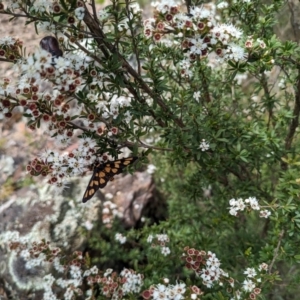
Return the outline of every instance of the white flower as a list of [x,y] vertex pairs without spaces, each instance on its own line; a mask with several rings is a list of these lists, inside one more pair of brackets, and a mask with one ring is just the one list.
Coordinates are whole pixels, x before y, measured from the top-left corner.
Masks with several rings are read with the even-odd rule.
[[194,92],[193,96],[195,100],[199,103],[199,99],[201,95],[201,92],[199,91],[195,92]]
[[203,42],[205,40],[200,38],[197,38],[191,39],[188,41],[192,44],[193,44],[190,49],[190,52],[195,54],[199,54],[199,55],[203,52],[201,51],[207,48],[207,44]]
[[91,274],[98,274],[98,270],[97,266],[93,266],[90,270]]
[[84,223],[84,227],[89,231],[92,229],[94,225],[93,224],[90,220],[88,220]]
[[236,203],[236,209],[243,211],[245,209],[246,205],[244,203],[243,199],[239,198]]
[[161,253],[165,256],[169,255],[171,251],[170,251],[169,247],[162,247],[161,249]]
[[169,242],[169,238],[167,234],[157,234],[156,237],[158,241],[163,242]]
[[260,263],[258,270],[259,268],[259,271],[265,270],[266,272],[268,269],[268,265],[266,263],[262,263],[261,265]]
[[258,200],[257,201],[256,197],[249,197],[249,198],[245,200],[245,202],[249,202],[250,205],[252,209],[256,210],[260,210],[260,205],[259,207]]
[[127,238],[120,233],[116,233],[115,238],[116,240],[120,242],[120,244],[124,244],[126,242]]
[[[43,32],[48,33],[48,32],[52,34],[56,29],[55,30],[55,25],[49,22],[41,22],[37,23],[37,26],[38,32]],[[49,5],[48,3],[47,5]]]
[[246,276],[250,278],[252,277],[255,277],[257,274],[254,268],[247,268],[245,272],[244,270],[244,274],[248,275]]
[[153,235],[149,235],[147,239],[147,242],[150,243],[151,243],[153,239]]
[[233,207],[231,207],[229,211],[230,215],[236,216],[238,211],[238,209]]
[[235,206],[237,201],[233,198],[229,200],[230,207],[231,206]]
[[43,279],[44,283],[42,284],[46,287],[44,288],[51,286],[52,286],[52,285],[55,281],[55,279],[52,274],[49,274],[43,277]]
[[228,7],[228,3],[225,1],[221,2],[217,5],[218,10],[219,9],[223,9]]
[[127,280],[123,283],[122,290],[124,294],[125,295],[129,293],[139,293],[143,284],[143,278],[141,274],[136,274],[134,271],[126,269],[122,269],[124,270],[119,274]]
[[166,293],[165,293],[167,288],[166,286],[162,284],[158,284],[153,290],[153,294],[152,295],[153,299],[168,299]]
[[3,45],[14,45],[16,41],[15,38],[9,36],[5,36],[5,37],[0,38],[0,44]]
[[246,292],[250,292],[255,288],[255,284],[251,281],[253,280],[247,279],[245,279],[243,283],[243,288]]
[[156,168],[156,166],[152,164],[149,164],[147,167],[147,173],[149,174],[153,174],[155,172]]
[[205,141],[207,140],[203,139],[202,140],[200,144],[199,149],[201,149],[201,151],[205,151],[209,149],[210,147],[209,143]]
[[46,300],[56,300],[58,299],[54,293],[53,293],[51,289],[45,289],[45,293],[43,295],[43,299]]
[[263,218],[268,218],[271,214],[271,212],[267,210],[264,210],[260,211],[260,217]]
[[63,273],[65,270],[64,266],[60,263],[60,259],[59,257],[55,257],[53,261],[54,268],[58,271],[58,272]]
[[103,276],[106,277],[109,275],[113,272],[113,269],[110,268],[106,270]]
[[109,15],[107,11],[108,10],[103,9],[98,12],[98,13],[100,21],[102,21],[106,19],[108,19]]
[[228,59],[232,59],[236,61],[236,62],[238,61],[245,60],[245,53],[243,48],[235,44],[232,43],[228,45],[228,47],[226,57]]
[[82,275],[81,276],[82,271],[80,267],[73,265],[70,266],[70,271],[69,271],[72,278],[77,279],[81,279]]
[[77,7],[79,8],[76,8],[74,12],[75,12],[75,15],[78,20],[83,20],[85,13],[85,8],[81,7]]
[[69,61],[62,57],[57,57],[59,58],[54,58],[55,66],[56,70],[57,70],[61,73],[62,73],[66,70],[65,69],[69,67],[70,63]]
[[169,284],[169,279],[168,278],[164,278],[163,281],[165,284]]

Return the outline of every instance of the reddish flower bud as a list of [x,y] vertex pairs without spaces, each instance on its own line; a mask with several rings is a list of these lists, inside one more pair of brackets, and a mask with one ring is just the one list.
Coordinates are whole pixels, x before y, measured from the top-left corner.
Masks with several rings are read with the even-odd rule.
[[37,94],[32,94],[31,98],[33,101],[37,101],[38,99],[38,98]]
[[56,183],[58,179],[56,178],[58,177],[53,177],[50,179],[51,183]]
[[95,115],[93,114],[89,114],[88,116],[88,120],[92,121],[95,120]]
[[154,39],[155,41],[159,41],[161,38],[161,34],[159,33],[155,33],[154,35]]
[[222,55],[223,52],[221,48],[217,48],[219,49],[215,49],[217,50],[215,51],[218,56]]
[[70,84],[69,87],[69,91],[71,92],[75,91],[76,87],[76,85],[74,84]]
[[33,112],[32,110],[32,114],[34,117],[38,117],[39,115],[40,114],[38,110],[34,110]]
[[203,30],[205,27],[206,26],[205,23],[201,22],[200,21],[197,25],[197,26],[199,30]]
[[67,124],[66,123],[65,121],[61,121],[57,124],[60,126],[58,127],[65,128]]
[[12,113],[10,112],[8,112],[3,115],[7,118],[11,118],[12,117]]
[[167,14],[165,17],[166,20],[169,21],[169,22],[173,20],[173,16],[171,14]]
[[57,97],[54,101],[54,103],[56,106],[60,106],[62,102],[61,103],[61,99],[60,101]]
[[39,89],[39,87],[37,86],[33,86],[32,85],[31,90],[33,93],[37,93]]
[[178,7],[174,6],[176,7],[171,7],[170,11],[173,15],[178,13]]
[[42,168],[42,165],[38,164],[35,166],[35,169],[37,172],[41,172]]
[[60,13],[61,9],[60,5],[58,3],[54,3],[53,6],[53,12],[56,13]]
[[2,102],[3,106],[7,108],[8,107],[10,107],[10,103],[11,104],[9,99],[6,99],[2,100]]
[[23,88],[23,92],[24,94],[28,94],[30,91],[30,89],[26,87],[27,88]]

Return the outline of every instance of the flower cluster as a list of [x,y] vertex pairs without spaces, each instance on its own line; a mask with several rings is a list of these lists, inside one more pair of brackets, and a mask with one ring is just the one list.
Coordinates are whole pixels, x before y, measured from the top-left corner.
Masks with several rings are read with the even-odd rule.
[[146,299],[171,299],[169,300],[176,299],[180,299],[184,298],[184,295],[186,291],[186,284],[184,283],[178,283],[174,285],[169,285],[159,284],[151,286],[150,289],[143,292],[143,298]]
[[[50,274],[43,277],[44,300],[54,300],[58,299],[54,291],[54,286],[60,287],[64,292],[64,300],[72,299],[84,293],[90,300],[97,285],[101,288],[101,294],[106,297],[118,300],[123,298],[130,293],[132,295],[140,293],[143,285],[143,275],[129,269],[124,269],[119,275],[111,269],[107,269],[104,273],[95,266],[87,268],[87,262],[80,251],[75,251],[71,256],[66,257],[59,247],[52,248],[49,242],[44,241],[38,242],[29,242],[28,238],[21,238],[18,232],[7,232],[1,236],[1,243],[7,244],[10,250],[16,253],[25,260],[27,269],[32,269],[38,266],[45,266],[51,263],[57,272],[63,274],[63,277],[57,278]],[[226,273],[220,268],[221,263],[214,253],[187,247],[182,257],[185,262],[185,266],[189,269],[193,270],[207,288],[211,288],[215,284],[223,285],[224,283],[228,284],[228,293],[233,294],[234,298],[230,299],[254,299],[261,294],[261,290],[260,285],[264,276],[268,270],[268,266],[265,262],[254,268],[248,268],[243,272],[246,276],[239,289],[235,287],[235,281]],[[153,285],[141,293],[144,299],[194,299],[199,299],[203,292],[196,285],[188,286],[184,283],[169,284],[169,278],[164,278],[164,284]],[[159,234],[155,237],[159,243],[164,243],[169,240],[168,236],[164,234]],[[90,288],[84,292],[82,286],[85,280]],[[148,242],[152,242],[154,237],[149,235]]]
[[23,43],[21,40],[8,36],[5,37],[1,38],[0,39],[0,56],[1,58],[5,58],[11,61],[14,61],[20,58],[21,56],[21,54]]
[[[129,111],[131,104],[131,95],[124,90],[123,95],[116,95],[111,93],[99,92],[99,88],[103,88],[105,82],[113,78],[110,74],[99,72],[99,67],[80,51],[66,53],[62,56],[53,54],[47,47],[43,47],[47,41],[47,36],[40,45],[44,48],[38,49],[26,58],[20,59],[16,65],[18,70],[22,74],[18,82],[12,82],[6,77],[0,85],[0,119],[12,117],[14,111],[22,111],[29,121],[28,127],[33,130],[40,128],[54,139],[55,145],[60,148],[65,148],[73,143],[75,134],[79,139],[79,147],[74,151],[61,155],[55,151],[47,151],[39,158],[35,158],[27,167],[28,172],[34,176],[48,176],[48,182],[60,190],[65,186],[67,177],[80,175],[97,160],[106,161],[106,155],[96,158],[95,152],[99,150],[94,141],[97,137],[105,140],[104,151],[98,151],[102,153],[111,148],[109,141],[113,141],[114,146],[121,132],[118,127],[114,125],[114,120],[122,115],[122,122],[130,122],[132,117]],[[22,42],[9,37],[0,40],[0,53],[5,57],[13,51],[17,51],[22,46]],[[52,36],[58,45],[63,46],[64,39],[60,37],[59,42]],[[89,85],[86,99],[81,90]],[[58,48],[57,53],[62,53]],[[119,119],[116,123],[120,124]]]
[[[169,238],[167,234],[156,234],[155,237],[153,235],[149,235],[147,239],[148,244],[149,243],[153,243],[150,245],[153,247],[159,246],[161,250],[161,253],[166,256],[170,254],[171,251],[170,251],[169,247],[165,246],[167,245],[165,244],[169,242]],[[154,238],[156,240],[153,242]]]
[[186,262],[185,266],[189,269],[194,270],[197,275],[201,278],[203,283],[206,287],[211,288],[214,283],[222,284],[222,282],[227,281],[232,285],[233,279],[229,277],[228,273],[224,272],[220,267],[220,262],[216,255],[210,251],[206,252],[202,250],[197,250],[193,248],[186,247],[185,252],[181,258]]
[[249,211],[253,210],[257,210],[260,211],[260,214],[259,214],[261,218],[268,218],[271,214],[272,213],[268,210],[261,210],[261,206],[258,203],[258,199],[257,201],[256,197],[250,197],[244,200],[241,198],[237,199],[232,199],[229,201],[230,207],[229,213],[234,216],[238,215],[238,211],[244,211],[244,209],[247,209]]
[[36,176],[41,175],[49,178],[48,183],[52,185],[56,188],[58,192],[65,187],[66,178],[73,176],[79,175],[88,169],[89,166],[92,166],[96,159],[101,162],[107,160],[109,156],[105,155],[100,157],[95,157],[95,151],[96,143],[90,138],[79,139],[79,144],[77,148],[70,152],[61,155],[57,152],[52,150],[48,150],[43,153],[40,158],[36,158],[27,165],[27,170],[32,176]]
[[122,269],[124,270],[120,273],[120,277],[122,278],[123,285],[122,283],[122,289],[123,295],[124,295],[131,293],[139,293],[143,284],[143,276],[144,275],[138,274],[132,270],[126,269]]
[[115,236],[115,240],[119,241],[120,243],[121,244],[127,243],[126,242],[127,239],[126,236],[125,236],[120,233],[116,233]]
[[[76,23],[75,22],[74,14],[78,20],[82,20],[84,15],[83,1],[76,1],[77,8],[74,9],[74,4],[66,3],[62,6],[58,1],[49,1],[45,0],[43,1],[34,1],[34,5],[28,6],[28,13],[33,14],[37,17],[41,16],[45,17],[45,16],[61,14],[63,12],[69,15],[67,19],[68,23],[72,24]],[[0,10],[14,11],[17,10],[24,10],[24,7],[20,1],[5,1],[6,7],[4,6],[3,2],[0,2]],[[70,12],[73,7],[74,11],[72,15]],[[45,27],[45,24],[41,25]],[[44,23],[46,22],[41,22]]]
[[48,266],[51,264],[58,273],[62,273],[63,277],[55,278],[52,274],[44,275],[42,285],[44,292],[43,300],[54,300],[58,299],[53,290],[55,285],[64,290],[64,299],[70,300],[79,295],[83,295],[83,291],[82,287],[85,277],[90,289],[85,293],[91,295],[95,285],[99,285],[102,291],[102,295],[116,299],[121,299],[126,295],[132,293],[139,293],[143,285],[143,275],[139,274],[132,270],[127,269],[123,269],[119,276],[111,268],[102,273],[95,265],[87,269],[87,262],[80,251],[75,251],[72,255],[66,256],[59,247],[51,247],[50,243],[45,241],[37,242],[30,242],[28,237],[21,237],[17,231],[9,232],[1,235],[1,245],[7,245],[10,250],[15,253],[26,261],[25,265],[26,269],[34,269],[35,267]]
[[61,251],[59,247],[51,247],[50,243],[45,241],[37,242],[30,242],[29,238],[20,236],[20,233],[16,231],[7,231],[1,235],[1,242],[7,245],[10,250],[16,253],[22,257],[26,262],[25,267],[28,269],[34,268],[36,266],[42,265],[47,262],[53,262],[57,258]]
[[[61,156],[58,152],[49,150],[42,154],[40,158],[33,159],[27,167],[27,171],[34,176],[42,175],[48,177],[48,182],[59,190],[64,188],[69,177],[83,174],[96,159],[101,162],[107,160],[107,155],[96,158],[95,152],[99,149],[94,141],[96,137],[115,141],[119,132],[118,127],[112,125],[113,119],[117,118],[120,114],[124,114],[123,122],[130,122],[131,116],[128,109],[130,105],[130,97],[118,96],[108,93],[103,93],[103,98],[95,92],[96,87],[103,87],[103,82],[108,79],[105,75],[90,66],[87,57],[82,57],[81,53],[73,54],[68,53],[63,56],[54,56],[49,52],[43,49],[38,49],[26,59],[20,60],[18,67],[22,75],[17,85],[6,78],[0,86],[0,118],[11,118],[15,109],[20,109],[29,120],[29,126],[33,131],[39,127],[43,128],[46,133],[52,137],[59,148],[65,148],[73,142],[74,136],[79,129],[93,138],[80,135],[78,148]],[[81,75],[88,71],[92,79],[90,83],[89,102],[95,108],[92,112],[88,107],[80,104],[77,95],[86,83]],[[12,51],[22,44],[18,41],[8,37],[1,39],[2,44],[1,49]],[[82,125],[78,126],[79,121]]]
[[102,294],[106,297],[117,299],[122,299],[126,295],[130,293],[139,293],[143,284],[143,275],[137,273],[132,270],[126,268],[121,272],[119,276],[112,269],[108,269],[104,272],[103,276],[100,275],[97,268],[93,267],[92,269],[85,271],[84,276],[88,276],[87,279],[88,284],[92,287],[96,283],[100,285],[102,290]]
[[268,269],[268,265],[265,263],[261,263],[258,268],[247,268],[244,272],[247,278],[243,281],[242,291],[238,290],[234,291],[235,298],[232,299],[242,299],[242,297],[250,297],[247,299],[256,299],[259,294],[261,293],[261,289],[257,286],[262,283],[261,277]]
[[[181,12],[179,5],[174,1],[163,0],[159,2],[154,3],[155,11],[155,18],[149,19],[144,22],[144,35],[149,38],[152,37],[155,42],[164,42],[166,46],[177,47],[180,45],[185,57],[191,62],[195,61],[196,59],[205,57],[214,52],[219,61],[230,60],[240,61],[245,60],[245,50],[237,44],[241,38],[243,33],[240,29],[231,24],[219,24],[216,17],[215,6],[209,5],[198,7],[191,7],[190,12],[188,13]],[[181,74],[187,76],[186,69],[182,67]]]
[[[107,228],[110,228],[115,217],[121,218],[123,217],[123,213],[121,212],[116,204],[110,201],[105,201],[103,204],[102,215],[102,217],[103,225],[104,223]],[[126,238],[125,239],[126,241]],[[121,243],[121,240],[120,241]]]
[[148,289],[144,291],[143,291],[142,295],[144,299],[151,299],[155,300],[164,299],[172,300],[185,299],[201,299],[199,298],[203,293],[197,286],[193,286],[187,287],[185,283],[181,282],[182,283],[177,283],[174,285],[169,284],[169,281],[166,277],[164,280],[164,284],[161,284],[153,285]]

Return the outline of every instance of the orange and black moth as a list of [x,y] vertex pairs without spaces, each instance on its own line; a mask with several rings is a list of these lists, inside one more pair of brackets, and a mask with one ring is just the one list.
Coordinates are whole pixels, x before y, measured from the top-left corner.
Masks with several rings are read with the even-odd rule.
[[122,173],[123,169],[128,166],[135,162],[139,157],[128,157],[126,158],[118,159],[118,160],[101,163],[96,164],[93,171],[93,174],[90,180],[83,197],[82,202],[86,202],[94,196],[98,189],[105,187],[108,182],[112,180],[115,175]]

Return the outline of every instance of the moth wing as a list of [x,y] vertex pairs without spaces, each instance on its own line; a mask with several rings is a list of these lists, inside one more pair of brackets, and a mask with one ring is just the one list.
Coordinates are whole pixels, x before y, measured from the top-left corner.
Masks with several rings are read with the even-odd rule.
[[103,188],[107,185],[108,181],[112,181],[115,174],[116,175],[122,173],[123,169],[128,166],[135,162],[138,158],[139,157],[127,157],[129,158],[124,158],[117,160],[108,162],[103,164],[101,163],[95,166],[94,171],[83,197],[82,202],[84,203],[88,201],[88,200],[92,198],[99,188]]

